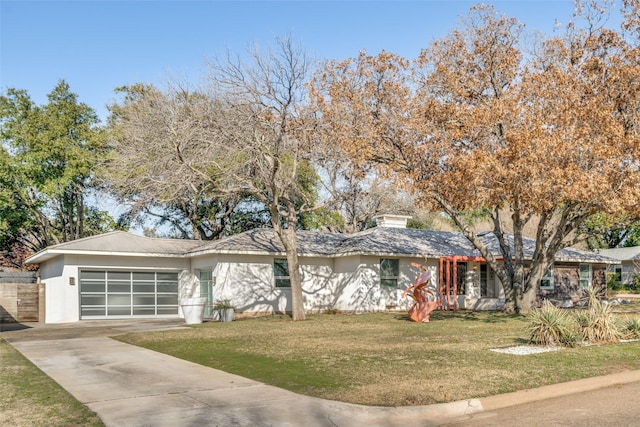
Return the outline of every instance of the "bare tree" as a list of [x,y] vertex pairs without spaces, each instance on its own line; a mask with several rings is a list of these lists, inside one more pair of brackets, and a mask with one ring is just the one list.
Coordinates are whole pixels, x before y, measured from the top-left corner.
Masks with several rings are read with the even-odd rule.
[[135,222],[148,217],[155,218],[159,225],[169,225],[185,238],[209,240],[216,238],[223,234],[229,218],[241,197],[237,195],[224,195],[217,191],[219,185],[212,176],[205,172],[209,166],[209,157],[201,154],[215,150],[208,135],[214,127],[212,119],[222,107],[200,91],[192,89],[186,84],[174,81],[167,84],[167,88],[164,92],[151,85],[138,84],[117,89],[124,95],[123,103],[112,105],[109,125],[112,148],[109,158],[103,163],[100,174],[105,186],[121,202],[130,207],[122,219],[126,222]]
[[288,38],[278,39],[276,49],[262,52],[256,47],[250,50],[247,61],[228,55],[225,62],[210,62],[210,77],[212,97],[222,101],[226,111],[216,117],[216,134],[219,139],[224,158],[238,159],[218,167],[225,190],[233,193],[246,192],[268,207],[273,228],[285,250],[289,269],[292,299],[292,318],[299,321],[305,319],[296,234],[299,216],[303,213],[317,208],[317,190],[318,176],[311,164],[318,153],[308,141],[307,133],[313,132],[313,116],[308,114],[305,86],[309,75],[310,63],[305,53]]
[[121,194],[146,206],[149,202],[178,203],[185,198],[190,201],[219,199],[226,203],[242,196],[251,197],[268,208],[272,226],[286,252],[290,276],[292,299],[292,318],[299,321],[305,319],[296,234],[300,215],[316,208],[318,175],[311,164],[315,154],[305,134],[313,131],[313,116],[307,113],[305,87],[310,64],[303,51],[287,38],[277,40],[277,49],[263,53],[257,48],[250,50],[246,61],[228,54],[223,62],[210,62],[206,89],[194,91],[180,84],[169,85],[165,93],[149,85],[137,85],[126,89],[124,102],[112,107],[111,132],[115,155],[107,163],[107,180],[119,182]]

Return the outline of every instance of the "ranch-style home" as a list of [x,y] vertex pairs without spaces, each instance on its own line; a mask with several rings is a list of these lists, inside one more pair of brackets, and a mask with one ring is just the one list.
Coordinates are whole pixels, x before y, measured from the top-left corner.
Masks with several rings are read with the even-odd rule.
[[[45,289],[45,323],[73,322],[83,319],[145,318],[182,316],[179,301],[184,298],[205,297],[211,302],[228,298],[240,314],[249,315],[288,312],[291,308],[290,285],[286,257],[278,238],[271,229],[257,229],[214,241],[197,241],[149,238],[122,232],[114,232],[51,246],[29,258],[26,262],[40,265],[40,279]],[[385,216],[380,218],[377,227],[353,234],[300,231],[298,237],[305,309],[310,312],[337,310],[348,312],[382,311],[408,308],[411,300],[402,297],[403,290],[413,283],[420,270],[411,264],[417,262],[429,269],[435,282],[441,284],[444,291],[445,308],[488,310],[500,309],[504,303],[504,292],[499,280],[472,246],[461,233],[405,228],[407,217]],[[553,267],[541,282],[541,297],[562,300],[577,300],[583,287],[605,285],[607,267],[620,262],[599,254],[565,248],[557,254]],[[497,240],[490,232],[481,236],[497,255]],[[526,252],[531,257],[534,241],[527,241]]]
[[640,275],[640,246],[635,246],[633,247],[628,247],[609,249],[600,249],[598,252],[602,255],[618,260],[621,264],[609,266],[609,272],[617,274],[621,285],[628,286],[632,284],[636,276]]

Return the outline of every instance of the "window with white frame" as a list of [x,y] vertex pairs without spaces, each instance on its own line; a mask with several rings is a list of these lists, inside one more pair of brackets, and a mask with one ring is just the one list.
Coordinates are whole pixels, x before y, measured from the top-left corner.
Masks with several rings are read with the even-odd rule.
[[274,271],[275,287],[280,288],[287,288],[291,287],[290,277],[289,273],[288,262],[286,258],[274,258]]
[[395,259],[381,258],[380,261],[380,284],[386,286],[393,287],[397,287],[398,283],[399,271],[399,260]]
[[554,289],[554,283],[553,266],[551,266],[545,273],[543,277],[540,282],[540,288],[543,289],[550,290]]
[[590,288],[592,284],[592,266],[589,264],[579,264],[579,285],[580,289]]

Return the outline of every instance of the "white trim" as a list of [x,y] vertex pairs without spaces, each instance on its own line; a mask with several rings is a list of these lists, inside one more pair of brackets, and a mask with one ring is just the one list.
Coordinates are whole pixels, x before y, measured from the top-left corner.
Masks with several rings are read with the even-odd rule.
[[[399,283],[400,275],[400,259],[396,257],[391,258],[379,258],[379,285],[381,286],[392,287],[391,285],[381,283],[385,280],[395,280],[395,285],[393,287],[397,288]],[[393,276],[382,276],[382,262],[383,260],[391,261],[395,261],[397,264],[397,275]]]
[[[578,265],[578,275],[579,273],[578,282],[579,288],[582,289],[590,288],[592,286],[593,280],[593,268],[591,264],[586,263],[582,263]],[[588,280],[587,278],[588,283],[586,286],[582,286],[581,282],[583,281],[582,277],[581,276],[581,270],[583,266],[589,267],[588,268]]]
[[[272,262],[274,282],[273,283],[274,289],[290,289],[291,287],[291,281],[290,272],[288,264],[288,260],[287,258],[279,257],[274,257]],[[278,275],[275,274],[275,265],[277,260],[284,260],[287,266],[287,271],[288,275],[284,276]],[[278,279],[283,280],[285,279],[289,281],[289,286],[277,286],[277,281]]]
[[93,250],[89,251],[85,250],[72,250],[46,249],[25,260],[25,264],[37,264],[53,258],[59,255],[74,255],[107,256],[120,256],[133,257],[156,258],[191,258],[190,254],[160,253],[130,252],[104,251]]

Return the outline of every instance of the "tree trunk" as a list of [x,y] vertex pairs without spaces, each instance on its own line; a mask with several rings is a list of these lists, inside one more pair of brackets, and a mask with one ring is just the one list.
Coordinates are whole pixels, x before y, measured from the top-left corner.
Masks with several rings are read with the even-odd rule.
[[507,313],[517,313],[516,294],[513,285],[512,280],[505,283],[502,283],[505,294],[505,304],[502,310]]
[[77,212],[76,232],[75,239],[79,239],[84,237],[84,200],[83,195],[80,191],[76,196],[77,204],[76,208]]
[[305,314],[300,269],[295,229],[289,227],[282,230],[281,240],[288,242],[285,245],[289,270],[289,274],[291,287],[292,319],[295,321],[307,319],[306,318]]
[[527,290],[523,294],[520,303],[520,313],[525,314],[529,313],[535,307],[537,299],[537,286],[528,286]]
[[297,223],[297,217],[292,206],[288,206],[289,210],[286,216],[286,228],[280,223],[280,213],[275,204],[269,206],[272,219],[272,225],[282,244],[285,250],[288,264],[291,292],[291,311],[292,320],[297,321],[306,319],[305,313],[299,262],[296,233]]

